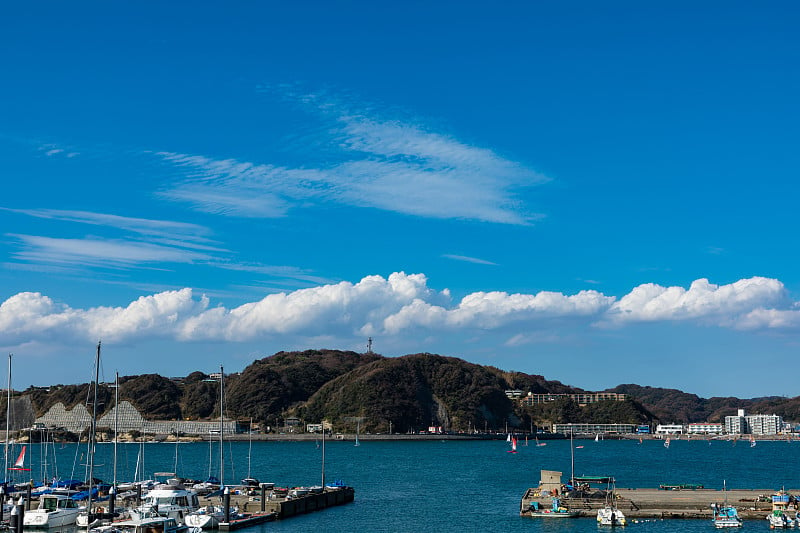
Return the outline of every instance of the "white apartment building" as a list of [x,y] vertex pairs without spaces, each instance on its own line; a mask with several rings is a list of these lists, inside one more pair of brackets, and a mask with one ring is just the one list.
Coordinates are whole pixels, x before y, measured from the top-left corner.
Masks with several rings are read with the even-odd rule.
[[679,424],[659,424],[656,428],[656,434],[668,435],[683,434],[684,430],[684,426]]
[[782,431],[784,424],[782,418],[778,415],[746,415],[744,409],[739,409],[736,416],[725,416],[725,431],[729,434],[775,435]]
[[705,422],[703,423],[690,423],[687,428],[687,434],[722,434],[724,427],[722,423],[711,423]]

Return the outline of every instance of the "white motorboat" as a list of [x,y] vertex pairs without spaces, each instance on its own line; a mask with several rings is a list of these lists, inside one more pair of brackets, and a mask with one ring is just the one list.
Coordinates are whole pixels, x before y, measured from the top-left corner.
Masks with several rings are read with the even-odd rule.
[[610,526],[626,526],[626,519],[623,513],[613,505],[607,505],[597,511],[597,521],[599,525]]
[[[220,523],[226,522],[225,511],[223,506],[215,506],[212,505],[203,507],[196,511],[186,515],[185,522],[187,526],[204,529],[217,529]],[[239,511],[238,507],[231,507],[229,511],[229,520],[234,520],[244,517]]]
[[153,516],[153,514],[164,517],[175,518],[179,524],[184,524],[186,514],[196,511],[200,508],[198,495],[194,491],[186,489],[178,479],[169,479],[166,484],[159,484],[147,493],[142,504],[130,510],[131,517],[135,520],[139,520]]
[[115,522],[110,525],[94,528],[89,531],[92,533],[196,533],[198,530],[179,523],[174,518],[159,516],[149,516],[138,519],[134,519]]
[[78,514],[85,510],[85,507],[78,505],[76,501],[67,496],[54,494],[41,495],[38,508],[25,512],[23,519],[23,526],[34,528],[48,528],[73,525],[76,521]]

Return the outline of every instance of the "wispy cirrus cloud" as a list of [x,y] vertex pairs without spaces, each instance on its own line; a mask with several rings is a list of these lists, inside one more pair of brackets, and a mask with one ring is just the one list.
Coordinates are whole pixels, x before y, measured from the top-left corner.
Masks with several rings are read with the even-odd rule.
[[78,238],[57,238],[42,236],[15,234],[7,234],[19,240],[23,249],[14,253],[13,257],[20,261],[51,264],[73,264],[88,267],[111,267],[118,268],[147,263],[153,264],[162,263],[189,263],[197,261],[207,261],[211,259],[211,255],[188,249],[145,242],[98,238],[94,237]]
[[93,235],[68,238],[25,234],[5,234],[18,243],[18,249],[11,254],[16,264],[5,264],[10,268],[69,273],[77,269],[85,270],[102,268],[121,269],[141,268],[154,269],[168,268],[170,264],[200,264],[214,268],[242,272],[250,272],[273,283],[280,282],[296,286],[331,283],[330,279],[315,275],[310,271],[289,265],[271,265],[238,261],[233,253],[212,238],[212,232],[205,226],[177,221],[128,217],[104,213],[49,209],[20,209],[0,208],[1,211],[45,219],[100,227],[106,230],[113,230],[114,237]]
[[179,242],[186,247],[204,248],[210,251],[222,251],[222,249],[209,245],[210,241],[208,235],[212,232],[207,228],[200,225],[173,221],[120,216],[111,214],[82,211],[47,209],[13,209],[0,207],[0,210],[46,219],[92,225],[113,228],[150,237],[154,237],[168,243],[175,243]]
[[442,257],[453,260],[472,263],[476,264],[496,266],[497,263],[482,259],[473,257],[453,254],[443,254]]
[[281,165],[252,163],[233,159],[214,159],[203,155],[160,152],[153,153],[181,170],[181,179],[159,193],[164,198],[188,203],[196,209],[206,212],[245,217],[280,217],[296,206],[327,202],[358,207],[373,208],[422,217],[471,220],[510,224],[528,224],[541,216],[527,211],[517,198],[518,191],[544,182],[549,179],[522,164],[503,157],[491,150],[462,142],[449,135],[433,132],[418,124],[382,118],[378,112],[353,112],[353,106],[314,95],[296,95],[295,100],[303,103],[331,123],[318,133],[317,144],[325,145],[336,161],[298,168]]

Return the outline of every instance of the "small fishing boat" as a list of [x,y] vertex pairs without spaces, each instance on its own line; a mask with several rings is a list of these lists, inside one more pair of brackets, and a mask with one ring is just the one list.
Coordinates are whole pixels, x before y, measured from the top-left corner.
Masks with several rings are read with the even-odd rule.
[[613,478],[608,478],[607,481],[606,502],[603,508],[598,509],[597,516],[597,521],[599,525],[616,527],[617,526],[625,526],[627,523],[626,518],[622,512],[615,506],[615,495],[614,491],[615,485]]
[[796,521],[788,516],[787,511],[789,503],[789,494],[782,490],[772,495],[772,512],[765,517],[769,521],[770,529],[786,529],[795,527]]
[[597,521],[599,525],[616,527],[617,526],[625,526],[627,522],[623,513],[613,505],[609,504],[598,510],[597,517]]
[[711,505],[713,516],[713,523],[716,528],[723,528],[742,527],[742,520],[740,519],[736,508],[728,505],[727,496],[726,484],[724,480],[723,485],[723,491],[725,494],[725,503],[721,506],[715,503]]
[[716,528],[721,528],[742,527],[742,521],[739,517],[736,508],[728,505],[719,506],[718,504],[712,504],[713,514],[714,515],[713,522]]

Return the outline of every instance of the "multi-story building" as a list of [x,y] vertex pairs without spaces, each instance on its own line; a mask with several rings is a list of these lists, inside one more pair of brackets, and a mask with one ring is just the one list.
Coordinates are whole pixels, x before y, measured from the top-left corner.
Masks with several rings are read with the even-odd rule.
[[[566,394],[544,393],[530,393],[520,400],[523,405],[531,406],[556,401],[564,398],[568,398],[583,406],[589,404],[607,400],[616,401],[623,401],[629,398],[626,394],[607,392],[584,392],[586,393]],[[510,392],[517,392],[515,391],[506,391],[507,397]]]
[[702,423],[692,423],[688,424],[687,431],[688,434],[722,434],[724,427],[722,423],[714,423],[704,422]]
[[725,416],[725,432],[729,434],[744,434],[767,435],[773,435],[777,434],[783,430],[784,424],[782,418],[778,415],[745,415],[745,409],[739,409],[736,416]]
[[553,425],[553,432],[564,434],[607,434],[611,433],[618,434],[622,433],[631,434],[635,432],[635,424],[600,424],[578,423],[557,423]]
[[658,424],[656,430],[656,434],[669,435],[679,434],[683,434],[684,430],[684,426],[679,424]]

